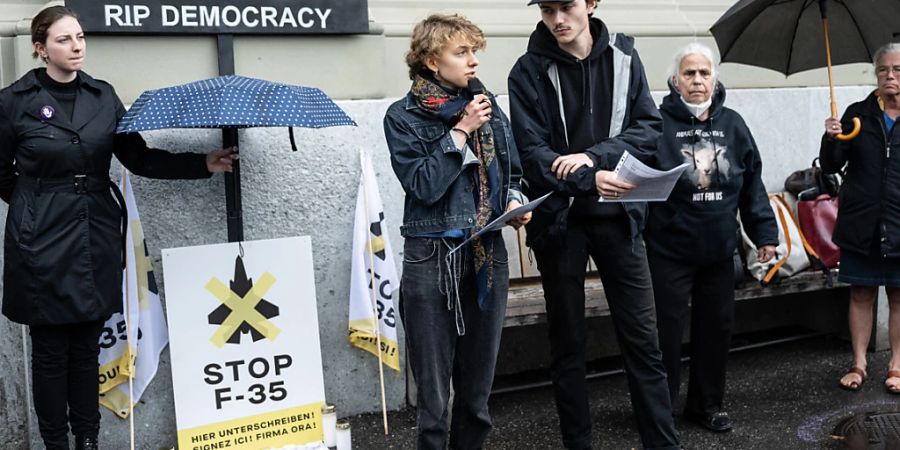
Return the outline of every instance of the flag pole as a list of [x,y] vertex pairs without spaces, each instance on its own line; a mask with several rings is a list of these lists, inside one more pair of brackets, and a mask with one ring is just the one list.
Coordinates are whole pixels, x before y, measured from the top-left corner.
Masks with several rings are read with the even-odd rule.
[[[389,434],[383,365],[383,359],[381,349],[381,341],[380,328],[378,318],[375,292],[377,288],[374,277],[374,253],[368,227],[366,227],[366,235],[367,249],[369,258],[370,270],[370,293],[375,335],[376,339],[376,351],[378,358],[379,377],[384,431],[385,435]],[[365,155],[366,151],[363,149],[360,154],[363,194],[364,215],[367,225],[369,222],[368,199],[366,173],[366,159]]]
[[[135,450],[135,444],[134,413],[134,397],[133,388],[134,366],[134,357],[129,350],[129,374],[128,378],[129,394],[129,421],[130,443],[130,450]],[[126,329],[128,329],[128,324],[126,324]]]
[[[128,358],[128,382],[129,404],[128,414],[129,420],[130,450],[135,450],[134,408],[134,396],[133,391],[134,367],[135,356],[131,350],[133,342],[136,350],[136,343],[132,338],[132,329],[130,321],[130,301],[127,280],[127,266],[128,262],[127,253],[127,249],[123,247],[123,252],[126,252],[126,269],[124,274],[126,282],[125,293],[126,299],[124,309],[124,316],[126,331]],[[128,171],[123,166],[122,173],[122,187],[126,188]],[[131,224],[126,224],[126,238]],[[125,238],[125,245],[129,245],[129,241]],[[126,204],[121,206],[127,209],[127,200]]]

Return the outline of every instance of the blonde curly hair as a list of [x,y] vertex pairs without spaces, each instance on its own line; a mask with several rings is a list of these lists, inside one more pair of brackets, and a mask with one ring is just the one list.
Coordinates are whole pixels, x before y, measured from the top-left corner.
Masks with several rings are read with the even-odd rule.
[[412,80],[417,74],[428,69],[426,63],[429,58],[438,58],[448,43],[456,39],[463,39],[476,50],[484,49],[487,43],[481,29],[463,16],[458,14],[434,14],[419,22],[413,29],[409,51],[405,54],[405,61],[409,68],[409,76]]

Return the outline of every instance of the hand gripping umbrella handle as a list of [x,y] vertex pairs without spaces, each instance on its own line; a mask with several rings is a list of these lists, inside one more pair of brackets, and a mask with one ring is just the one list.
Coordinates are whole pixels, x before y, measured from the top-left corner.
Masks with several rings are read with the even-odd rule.
[[[841,141],[849,141],[857,137],[861,130],[861,120],[857,117],[853,117],[852,119],[854,126],[852,131],[848,134],[844,134],[842,133],[835,136],[835,138]],[[837,118],[837,107],[832,94],[831,106],[832,114],[832,118]]]
[[849,141],[857,137],[861,130],[861,120],[857,117],[853,117],[853,121],[854,127],[852,131],[848,134],[844,134],[842,133],[834,137],[839,140],[844,141]]

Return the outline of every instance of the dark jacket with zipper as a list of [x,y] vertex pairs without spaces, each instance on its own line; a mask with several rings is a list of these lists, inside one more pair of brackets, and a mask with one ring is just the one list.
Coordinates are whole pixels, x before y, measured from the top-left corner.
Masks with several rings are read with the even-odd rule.
[[840,205],[832,241],[844,251],[875,256],[872,252],[877,249],[881,257],[900,258],[900,127],[895,126],[889,135],[885,130],[883,112],[878,104],[877,96],[872,92],[865,100],[850,105],[841,120],[844,130],[853,129],[852,118],[859,117],[862,125],[861,132],[855,139],[845,142],[823,136],[820,149],[820,161],[824,173],[836,173],[847,167],[839,195]]
[[122,209],[112,194],[109,175],[112,154],[135,174],[157,178],[201,178],[210,176],[203,154],[175,154],[148,148],[139,134],[114,135],[114,131],[125,110],[111,85],[79,72],[74,112],[71,118],[37,78],[35,69],[7,88],[0,91],[0,198],[9,204],[4,244],[3,297],[2,311],[10,320],[27,325],[60,324],[104,320],[122,308]]
[[[528,198],[537,198],[549,192],[555,193],[537,208],[530,223],[526,225],[528,245],[534,249],[552,248],[565,233],[569,214],[591,217],[607,217],[624,212],[628,216],[633,238],[643,230],[646,213],[646,203],[631,203],[598,205],[595,178],[596,170],[613,170],[625,151],[650,165],[655,165],[654,155],[661,126],[659,114],[651,97],[643,68],[632,38],[621,34],[611,35],[601,20],[595,18],[590,20],[590,29],[594,42],[590,55],[582,61],[561,49],[551,33],[541,21],[530,37],[527,53],[518,59],[508,77],[512,128],[523,166],[523,187]],[[582,168],[561,181],[550,170],[553,161],[563,154],[586,153],[594,163],[594,168]]]
[[[384,131],[391,157],[392,167],[405,192],[404,213],[401,236],[408,237],[459,229],[470,229],[475,225],[476,206],[473,192],[476,188],[476,164],[464,164],[466,147],[459,149],[454,142],[450,127],[417,105],[414,96],[410,91],[406,97],[395,102],[388,109],[383,121]],[[512,199],[526,204],[521,192],[520,181],[522,172],[515,144],[512,140],[508,119],[498,105],[493,95],[488,93],[492,106],[493,114],[490,123],[494,131],[495,147],[501,181],[500,197],[503,210]]]
[[690,164],[676,184],[667,202],[651,202],[645,239],[648,250],[667,258],[697,265],[730,262],[737,244],[737,214],[739,209],[742,225],[757,247],[778,244],[778,229],[761,176],[762,166],[759,151],[747,125],[738,113],[724,106],[726,96],[724,86],[717,82],[707,120],[701,121],[691,114],[672,85],[660,108],[664,125],[657,155],[660,168],[667,170],[685,163]]

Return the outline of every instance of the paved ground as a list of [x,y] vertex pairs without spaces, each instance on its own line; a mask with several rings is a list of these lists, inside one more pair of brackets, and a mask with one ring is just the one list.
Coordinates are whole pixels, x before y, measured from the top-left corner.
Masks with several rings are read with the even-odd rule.
[[[891,445],[850,445],[836,441],[828,436],[838,422],[855,414],[878,411],[900,412],[900,398],[887,394],[882,385],[888,358],[888,352],[870,353],[870,378],[859,393],[846,392],[837,387],[837,381],[849,363],[849,343],[830,337],[818,337],[731,354],[726,404],[735,424],[734,432],[714,434],[680,420],[677,425],[686,449],[792,450],[811,449],[892,450],[900,447]],[[547,387],[523,392],[495,395],[490,402],[495,427],[486,445],[486,449],[561,449],[551,391]],[[594,427],[594,449],[625,449],[640,448],[632,418],[624,376],[614,375],[591,381],[589,385]],[[414,449],[414,409],[389,414],[391,436],[383,436],[380,414],[352,417],[354,449]]]

